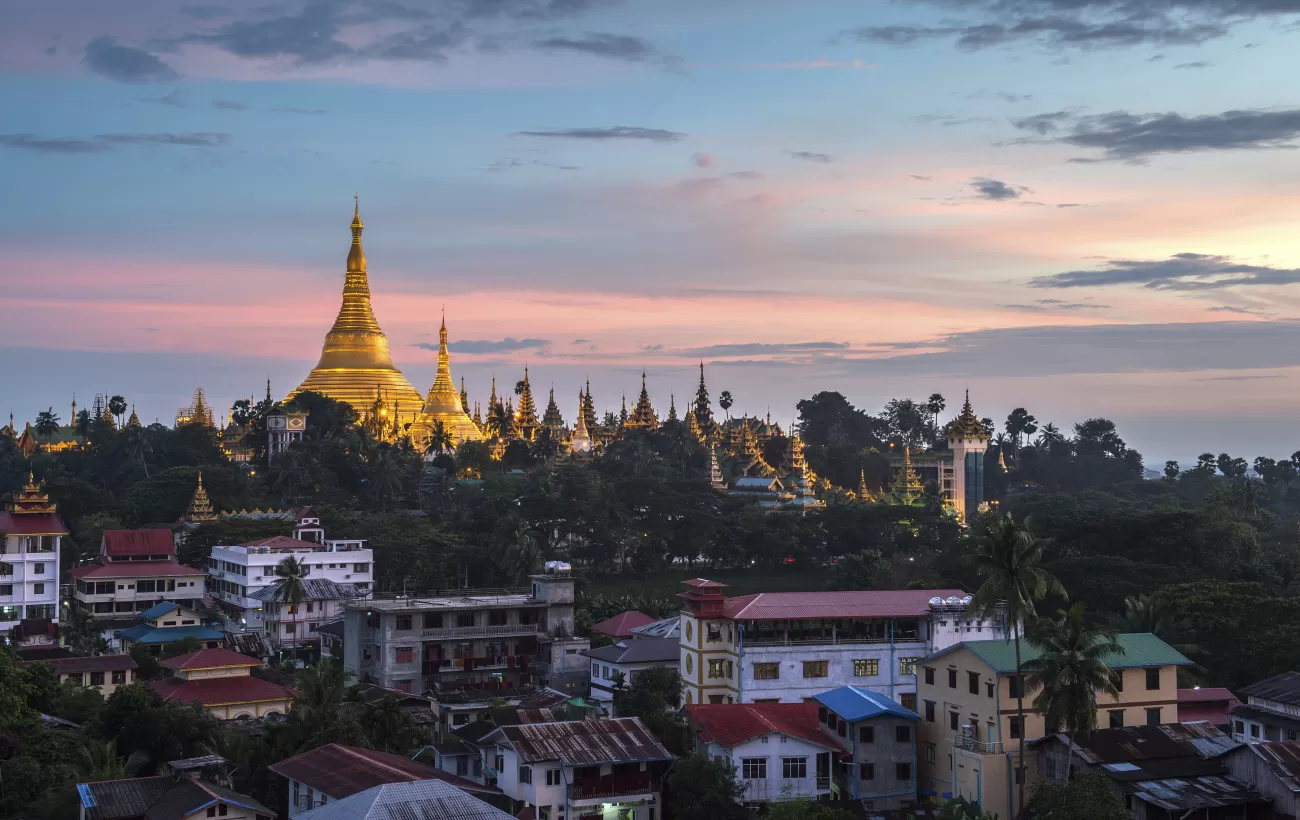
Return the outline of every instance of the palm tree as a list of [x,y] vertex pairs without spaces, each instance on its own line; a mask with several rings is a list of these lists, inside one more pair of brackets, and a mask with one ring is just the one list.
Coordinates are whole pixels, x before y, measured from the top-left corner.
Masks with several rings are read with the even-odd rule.
[[118,755],[116,739],[101,741],[87,738],[81,750],[79,769],[88,781],[100,781],[126,779],[128,775],[127,762]]
[[130,460],[140,462],[144,470],[145,476],[149,478],[149,471],[147,466],[146,457],[152,453],[152,448],[142,428],[135,426],[124,427],[126,453]]
[[[1022,624],[1036,616],[1035,603],[1051,593],[1066,597],[1065,590],[1056,578],[1040,566],[1043,550],[1049,542],[1032,535],[1030,516],[1018,524],[1009,513],[987,525],[976,552],[977,570],[984,580],[969,606],[972,614],[981,619],[997,617],[1004,606],[1008,626],[1007,639],[1014,641],[1017,690],[1017,712],[1021,733],[1018,764],[1019,782],[1024,784],[1024,683],[1021,666],[1021,640]],[[1025,794],[1021,785],[1017,818],[1024,815]]]
[[120,429],[124,424],[127,405],[126,399],[120,395],[113,395],[108,402],[108,408],[110,413],[118,419],[118,425]]
[[53,434],[57,433],[60,427],[60,419],[58,415],[54,413],[53,408],[51,407],[45,411],[41,411],[37,414],[36,421],[34,426],[37,433],[45,437],[46,444],[51,443]]
[[[293,556],[288,556],[279,562],[275,568],[275,575],[279,579],[275,597],[282,604],[287,605],[296,625],[298,612],[306,597],[305,579],[308,571],[307,566],[299,561]],[[294,636],[295,645],[299,644],[299,636],[295,625]],[[276,643],[280,642],[277,634]]]
[[535,538],[527,532],[521,532],[516,537],[514,542],[506,551],[504,558],[505,568],[511,577],[511,582],[518,585],[524,584],[527,580],[528,576],[539,571],[543,556]]
[[426,456],[454,449],[454,440],[452,434],[443,421],[437,419],[431,427],[425,451]]
[[1057,620],[1044,619],[1037,624],[1030,641],[1042,651],[1039,656],[1028,661],[1025,666],[1031,673],[1026,686],[1030,691],[1041,690],[1032,705],[1044,715],[1047,726],[1063,726],[1067,731],[1068,749],[1065,779],[1068,783],[1072,762],[1073,744],[1078,732],[1094,730],[1097,726],[1097,697],[1099,692],[1117,697],[1119,692],[1108,660],[1124,653],[1111,628],[1091,626],[1084,616],[1084,605],[1077,601],[1067,610],[1060,610]]
[[930,395],[923,407],[931,415],[931,445],[937,439],[938,427],[938,420],[939,414],[946,408],[946,401],[942,394],[936,393]]
[[732,395],[729,390],[725,390],[720,393],[718,400],[719,406],[726,412],[728,421],[730,421],[730,416],[729,411],[734,402]]
[[[1167,602],[1152,595],[1126,596],[1124,613],[1113,620],[1114,628],[1121,633],[1152,633],[1184,655],[1189,656],[1199,655],[1203,651],[1195,642],[1196,634],[1185,621],[1179,619]],[[1200,667],[1179,667],[1180,683],[1185,684],[1196,677],[1192,671]]]

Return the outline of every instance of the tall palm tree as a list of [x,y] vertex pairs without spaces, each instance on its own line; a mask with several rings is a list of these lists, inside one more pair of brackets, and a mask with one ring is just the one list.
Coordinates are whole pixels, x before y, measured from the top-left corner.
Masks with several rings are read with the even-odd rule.
[[108,402],[108,408],[110,413],[118,419],[119,430],[124,425],[125,421],[125,412],[127,408],[127,403],[125,398],[120,395],[113,395]]
[[425,451],[426,456],[454,449],[454,440],[451,432],[443,421],[437,419],[432,425]]
[[1072,763],[1073,745],[1078,732],[1097,729],[1097,698],[1099,692],[1117,697],[1119,692],[1108,660],[1124,653],[1111,628],[1090,625],[1085,617],[1083,604],[1077,601],[1067,610],[1060,610],[1056,619],[1044,619],[1037,624],[1030,639],[1041,651],[1041,655],[1026,662],[1025,667],[1032,672],[1025,688],[1039,692],[1032,705],[1044,715],[1047,726],[1063,726],[1067,731],[1068,751],[1065,777],[1068,783]]
[[[1040,566],[1044,547],[1050,542],[1033,536],[1030,516],[1018,524],[1009,513],[987,525],[976,552],[976,562],[979,573],[984,579],[970,606],[971,613],[981,619],[997,617],[1004,606],[1008,626],[1007,640],[1014,641],[1017,689],[1017,712],[1021,733],[1018,762],[1019,782],[1024,784],[1024,726],[1024,680],[1022,675],[1021,640],[1023,624],[1036,616],[1035,604],[1049,594],[1067,597],[1064,589],[1056,578]],[[1023,784],[1020,789],[1018,818],[1024,815],[1025,792]]]
[[125,436],[125,448],[128,458],[133,461],[138,461],[143,467],[146,478],[150,477],[147,465],[146,457],[152,453],[152,447],[142,428],[137,426],[127,426],[123,428]]
[[41,411],[37,414],[36,421],[34,426],[37,433],[45,437],[46,444],[51,443],[53,434],[58,432],[60,425],[60,419],[51,406],[45,411]]
[[[280,603],[289,607],[295,624],[302,604],[307,599],[305,581],[308,570],[306,565],[300,562],[293,556],[288,556],[280,561],[275,568],[274,573],[279,580],[276,597]],[[295,625],[294,638],[295,647],[299,642],[299,634]]]
[[729,390],[725,390],[720,393],[718,401],[720,407],[723,409],[727,416],[728,422],[730,422],[730,416],[729,411],[732,406],[734,401],[732,395]]

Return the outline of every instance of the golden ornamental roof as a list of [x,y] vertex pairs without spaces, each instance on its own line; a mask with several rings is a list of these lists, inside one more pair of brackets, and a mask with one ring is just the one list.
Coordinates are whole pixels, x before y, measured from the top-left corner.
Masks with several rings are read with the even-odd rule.
[[969,391],[967,389],[963,408],[959,416],[947,425],[946,433],[951,438],[987,438],[987,432],[978,418],[974,413],[969,396]]
[[483,438],[479,428],[469,416],[462,403],[461,393],[455,387],[450,370],[447,329],[444,316],[441,324],[438,363],[435,379],[423,402],[420,414],[412,428],[412,436],[416,438],[427,435],[436,422],[441,422],[452,436],[456,443],[467,440],[479,442]]
[[217,517],[210,503],[203,484],[201,470],[198,475],[196,490],[188,508],[182,520],[187,522],[198,523],[216,521]]
[[33,474],[29,471],[28,483],[14,497],[9,506],[10,513],[19,514],[51,514],[56,512],[56,505],[50,502],[49,496],[42,491],[42,486],[35,482]]

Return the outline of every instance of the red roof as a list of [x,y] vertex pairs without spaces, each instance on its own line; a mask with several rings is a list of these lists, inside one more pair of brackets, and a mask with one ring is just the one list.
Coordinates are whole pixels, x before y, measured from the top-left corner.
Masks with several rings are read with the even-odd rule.
[[132,556],[174,556],[175,550],[171,532],[163,529],[148,529],[144,530],[107,530],[103,532],[101,554],[113,558]]
[[725,599],[725,618],[738,620],[837,619],[860,618],[899,618],[922,617],[930,612],[929,599],[936,597],[960,597],[966,594],[962,590],[952,589],[934,590],[887,590],[788,592],[761,593]]
[[136,562],[122,561],[107,563],[95,563],[71,569],[67,573],[74,578],[148,578],[152,577],[207,576],[205,571],[184,566],[172,560],[166,561],[144,561]]
[[1192,689],[1177,689],[1177,699],[1179,703],[1231,701],[1235,704],[1239,700],[1226,688],[1203,687]]
[[702,578],[697,578],[684,581],[684,585],[694,588],[723,588],[728,585]]
[[307,549],[315,550],[321,548],[318,544],[281,535],[260,539],[239,545],[245,547],[253,547],[290,550],[294,549],[298,550]]
[[686,712],[704,742],[716,742],[725,747],[731,747],[750,739],[774,732],[806,740],[812,743],[839,751],[837,743],[821,731],[819,721],[819,705],[815,702],[798,703],[728,704],[694,704],[686,706]]
[[404,756],[333,743],[303,753],[270,766],[271,771],[316,789],[338,800],[379,785],[437,779],[467,791],[500,793],[499,789],[482,785],[441,771],[431,766],[408,759]]
[[618,638],[624,638],[632,635],[631,629],[655,622],[655,619],[643,613],[634,610],[624,612],[593,625],[591,631]]
[[56,514],[51,513],[33,514],[15,514],[9,511],[0,511],[0,533],[8,535],[68,535],[68,530]]
[[259,667],[263,665],[261,660],[243,655],[224,648],[208,648],[162,660],[161,665],[168,668],[180,670],[186,670],[241,666],[246,667]]
[[131,655],[115,654],[110,655],[52,658],[44,660],[20,661],[19,666],[25,666],[37,663],[50,663],[59,673],[70,674],[98,671],[131,670],[138,667]]
[[206,706],[284,700],[292,699],[289,690],[272,682],[249,676],[230,677],[189,680],[170,678],[152,681],[148,685],[166,702],[190,703],[199,702]]

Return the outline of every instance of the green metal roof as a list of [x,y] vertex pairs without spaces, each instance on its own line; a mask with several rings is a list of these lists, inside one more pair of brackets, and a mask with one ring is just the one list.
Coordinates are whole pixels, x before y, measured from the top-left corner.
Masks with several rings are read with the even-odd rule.
[[[1191,665],[1192,661],[1152,633],[1117,634],[1116,641],[1125,652],[1106,657],[1105,662],[1112,668],[1150,667],[1172,665]],[[998,673],[1015,673],[1015,642],[995,640],[980,641],[969,641],[959,645],[969,649]],[[1041,654],[1041,650],[1025,640],[1021,640],[1021,666]]]

